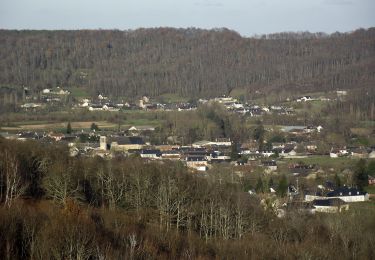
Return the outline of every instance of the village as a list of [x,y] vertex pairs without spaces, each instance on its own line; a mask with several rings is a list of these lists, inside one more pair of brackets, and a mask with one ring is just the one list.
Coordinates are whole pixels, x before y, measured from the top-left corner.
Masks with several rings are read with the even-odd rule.
[[[229,138],[216,138],[212,140],[200,140],[187,145],[172,139],[165,143],[152,143],[150,137],[158,130],[156,126],[140,125],[134,125],[116,130],[101,129],[93,122],[90,129],[72,129],[69,122],[65,132],[41,131],[1,132],[1,136],[7,139],[24,141],[32,139],[42,143],[61,144],[68,147],[70,156],[75,157],[100,157],[106,159],[110,159],[118,157],[139,157],[147,161],[154,161],[162,163],[166,161],[174,161],[182,163],[193,173],[202,175],[213,174],[218,167],[227,167],[239,179],[251,175],[261,176],[269,181],[275,176],[288,175],[290,180],[286,191],[288,200],[280,200],[275,195],[277,191],[277,184],[270,184],[256,191],[254,187],[248,191],[253,197],[260,190],[264,207],[270,207],[279,217],[283,217],[290,208],[302,210],[310,213],[321,212],[334,213],[349,209],[349,203],[369,200],[369,194],[356,188],[334,184],[330,180],[339,173],[344,180],[353,174],[352,169],[339,167],[333,169],[327,161],[365,159],[375,160],[375,147],[350,147],[345,145],[329,147],[329,152],[322,152],[315,138],[325,131],[324,126],[284,126],[278,129],[292,141],[278,140],[278,137],[272,142],[268,142],[252,139],[242,143],[235,142]],[[124,109],[153,110],[160,109],[164,110],[187,111],[196,110],[198,106],[188,103],[166,105],[152,102],[145,96],[135,104],[128,103],[115,105],[105,96],[99,95],[95,103],[87,99],[82,100],[72,108],[86,109],[93,112],[100,110],[114,112]],[[294,109],[273,105],[268,107],[264,106],[243,104],[233,97],[220,97],[209,100],[200,99],[197,104],[217,103],[224,107],[227,111],[252,117],[272,113],[287,115],[294,113]],[[50,98],[43,98],[47,102],[57,102],[55,95],[69,95],[69,91],[61,90],[56,92],[44,90],[42,94],[47,94]],[[30,103],[21,106],[25,109],[36,109],[40,107]],[[309,96],[296,99],[296,102],[308,102],[313,99]],[[375,185],[374,177],[368,175],[368,185]],[[327,181],[319,183],[310,181],[322,177]],[[326,161],[325,165],[320,165],[319,160]],[[305,183],[304,187],[299,187],[298,182]],[[310,164],[310,160],[319,162]],[[265,131],[274,131],[274,129],[266,129]]]

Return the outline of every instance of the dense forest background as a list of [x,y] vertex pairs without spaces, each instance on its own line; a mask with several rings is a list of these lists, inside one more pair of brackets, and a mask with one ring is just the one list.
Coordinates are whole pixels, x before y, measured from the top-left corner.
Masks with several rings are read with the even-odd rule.
[[132,97],[142,95],[159,96],[166,93],[171,93],[185,97],[214,96],[224,94],[230,94],[233,89],[242,89],[248,95],[259,89],[282,91],[282,89],[310,91],[326,91],[338,89],[371,88],[375,81],[375,28],[362,29],[349,33],[337,33],[329,35],[321,33],[282,33],[250,38],[241,37],[238,33],[227,29],[205,30],[192,28],[186,29],[158,28],[126,31],[110,30],[48,31],[16,31],[0,30],[0,83],[6,86],[23,86],[38,90],[48,87],[78,87],[83,88],[93,95],[99,92],[114,96],[125,96]]

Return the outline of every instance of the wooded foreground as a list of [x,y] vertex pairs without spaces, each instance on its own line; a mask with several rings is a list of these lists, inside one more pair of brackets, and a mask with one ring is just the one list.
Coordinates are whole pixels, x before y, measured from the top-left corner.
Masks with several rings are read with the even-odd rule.
[[17,142],[0,139],[0,146],[1,202],[0,217],[0,259],[7,259],[171,259],[212,259],[216,258],[245,259],[375,259],[375,228],[374,207],[370,204],[356,205],[347,213],[328,215],[308,215],[296,212],[292,212],[282,219],[277,218],[272,212],[260,206],[259,199],[246,193],[243,184],[229,176],[219,179],[214,175],[206,177],[190,174],[182,165],[174,163],[149,163],[137,158],[103,160],[99,158],[68,158],[66,148],[29,142]]

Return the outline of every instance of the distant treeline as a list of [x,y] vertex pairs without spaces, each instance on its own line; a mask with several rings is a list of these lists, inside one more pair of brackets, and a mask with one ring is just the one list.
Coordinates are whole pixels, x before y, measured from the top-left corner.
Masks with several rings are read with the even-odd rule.
[[132,31],[103,30],[53,31],[16,31],[0,30],[0,84],[11,86],[26,86],[34,90],[50,87],[84,87],[93,95],[99,92],[114,96],[124,96],[131,97],[143,95],[157,96],[167,93],[171,93],[186,97],[214,96],[220,94],[228,94],[235,88],[244,89],[246,94],[250,94],[259,89],[276,90],[286,89],[304,91],[314,91],[371,87],[375,81],[375,28],[357,30],[351,33],[336,33],[331,35],[306,33],[282,33],[250,38],[241,37],[238,33],[226,29],[216,30],[158,28],[156,29],[140,29]]

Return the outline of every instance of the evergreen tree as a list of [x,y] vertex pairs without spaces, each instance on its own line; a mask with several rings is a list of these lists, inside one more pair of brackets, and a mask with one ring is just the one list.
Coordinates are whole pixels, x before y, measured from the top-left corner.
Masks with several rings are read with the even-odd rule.
[[92,122],[90,129],[93,131],[99,131],[100,130],[97,124],[93,123]]
[[254,131],[254,139],[258,141],[259,145],[259,150],[261,151],[263,150],[264,142],[264,138],[265,130],[263,125],[261,121],[259,119],[257,122],[257,125]]
[[262,193],[264,192],[264,186],[263,181],[261,177],[259,177],[257,181],[255,189],[257,191],[255,192]]
[[356,165],[355,168],[354,177],[355,175],[355,183],[358,189],[363,190],[363,188],[367,186],[368,184],[368,175],[366,167],[366,162],[364,159],[360,159]]
[[273,178],[272,180],[272,176],[269,180],[268,184],[269,188],[273,187],[274,183]]
[[277,194],[281,197],[285,197],[287,193],[288,188],[288,184],[287,179],[285,175],[283,175],[280,180],[278,185]]
[[334,177],[334,181],[337,188],[341,187],[342,183],[341,185],[341,180],[337,173],[336,173]]
[[72,129],[71,124],[72,123],[68,122],[66,132],[67,134],[71,134],[72,133]]
[[231,147],[231,160],[235,161],[236,160],[239,158],[238,149],[238,145],[236,141],[233,141]]

